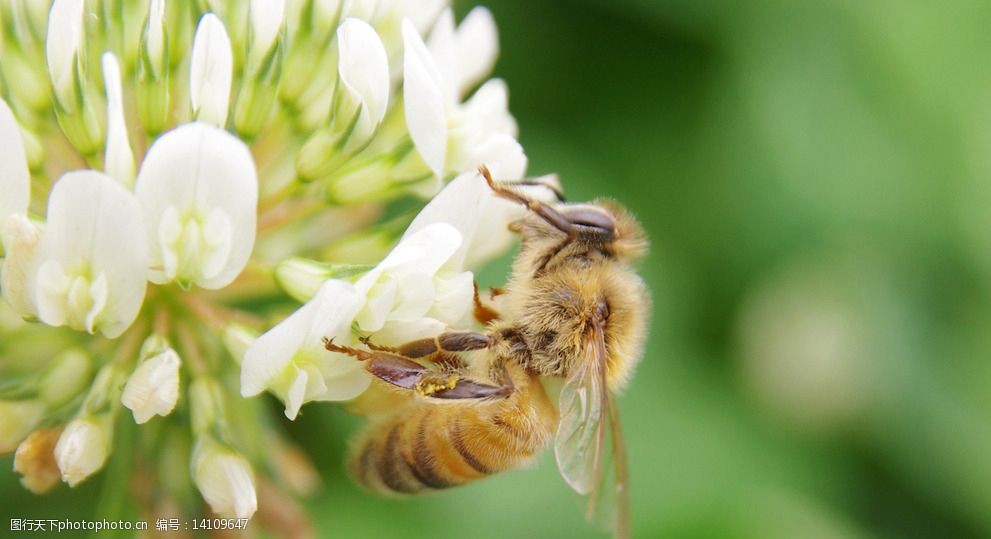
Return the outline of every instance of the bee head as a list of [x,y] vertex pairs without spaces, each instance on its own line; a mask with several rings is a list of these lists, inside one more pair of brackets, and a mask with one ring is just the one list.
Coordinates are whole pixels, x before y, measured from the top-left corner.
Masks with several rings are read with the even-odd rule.
[[637,221],[623,206],[611,199],[599,199],[590,204],[567,207],[565,214],[578,232],[578,236],[587,243],[597,243],[607,247],[619,260],[630,261],[643,257],[647,249],[647,241],[641,225]]

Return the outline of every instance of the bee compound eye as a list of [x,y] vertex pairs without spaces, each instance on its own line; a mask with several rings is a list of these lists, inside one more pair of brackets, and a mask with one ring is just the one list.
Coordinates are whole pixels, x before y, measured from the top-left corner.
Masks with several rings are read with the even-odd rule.
[[580,227],[593,230],[596,234],[611,237],[615,231],[615,222],[610,214],[604,211],[594,207],[580,207],[569,209],[564,213],[569,222]]

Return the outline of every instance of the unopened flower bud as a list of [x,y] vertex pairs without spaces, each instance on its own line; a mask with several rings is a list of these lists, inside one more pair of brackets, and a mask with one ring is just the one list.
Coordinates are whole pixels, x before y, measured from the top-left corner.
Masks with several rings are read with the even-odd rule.
[[61,428],[44,428],[33,431],[17,448],[14,458],[13,470],[21,475],[21,483],[27,489],[36,494],[43,494],[49,491],[57,485],[60,475],[54,454],[54,449],[62,431]]
[[137,97],[139,118],[146,131],[151,134],[157,134],[163,131],[169,115],[170,87],[170,80],[168,35],[165,24],[165,0],[150,0],[148,17],[142,33],[137,71]]
[[81,350],[73,349],[64,352],[53,361],[52,365],[42,378],[39,387],[39,393],[40,399],[53,409],[69,401],[81,393],[89,383],[92,375],[90,358]]
[[167,348],[140,363],[128,380],[121,397],[121,403],[133,412],[135,422],[142,425],[156,415],[167,416],[174,408],[178,399],[180,358],[173,349]]
[[14,450],[18,445],[40,422],[45,414],[46,408],[45,404],[37,399],[16,401],[8,400],[0,400],[0,454],[6,454]]
[[189,390],[190,410],[192,425],[193,433],[206,433],[223,413],[223,390],[216,381],[208,377],[198,377],[191,382]]
[[276,266],[275,277],[278,284],[292,297],[302,302],[308,301],[316,295],[320,288],[327,280],[332,278],[347,279],[351,277],[359,276],[369,270],[371,266],[347,264],[332,264],[299,257],[294,257],[281,262]]
[[219,443],[208,436],[202,436],[197,441],[190,466],[192,475],[198,489],[213,511],[222,515],[229,515],[239,518],[250,518],[257,509],[257,500],[253,473],[247,460],[239,453]]
[[71,421],[66,427],[55,447],[55,458],[63,480],[72,488],[103,467],[110,453],[113,434],[112,413],[103,414],[82,416]]
[[78,98],[76,94],[76,81],[80,78],[78,73],[85,44],[83,20],[84,14],[84,0],[54,0],[50,11],[46,47],[49,73],[57,99],[62,107],[71,110]]
[[219,127],[224,127],[227,118],[230,98],[233,62],[231,43],[224,25],[216,15],[209,13],[201,18],[194,38],[190,71],[190,98],[194,119]]
[[234,126],[237,132],[243,139],[252,140],[260,133],[272,115],[273,105],[277,96],[282,64],[283,23],[285,19],[285,0],[251,0],[249,8],[249,44],[245,72],[245,84],[241,89],[234,112]]

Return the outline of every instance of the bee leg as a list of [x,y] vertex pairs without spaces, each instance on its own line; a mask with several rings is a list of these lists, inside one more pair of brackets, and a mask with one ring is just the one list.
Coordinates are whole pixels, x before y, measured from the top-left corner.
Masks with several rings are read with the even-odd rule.
[[334,344],[332,340],[324,339],[324,345],[329,351],[347,354],[365,363],[364,368],[372,375],[394,386],[413,391],[420,395],[440,399],[472,399],[502,397],[510,394],[514,388],[510,385],[497,386],[479,383],[466,379],[455,373],[440,373],[432,371],[422,365],[398,354],[380,351],[369,351]]
[[576,235],[576,231],[572,222],[565,216],[546,203],[526,197],[522,194],[496,182],[492,177],[490,171],[482,164],[479,171],[495,194],[505,199],[522,205],[542,218],[549,224],[567,235],[570,242]]
[[360,342],[368,347],[372,350],[377,351],[388,352],[398,354],[402,353],[396,348],[389,346],[376,344],[372,342],[369,337],[365,336],[366,337],[359,337]]
[[478,322],[482,324],[487,324],[500,318],[499,313],[495,310],[483,304],[480,298],[478,288],[477,282],[473,282],[473,298],[474,308],[473,315]]
[[524,186],[528,187],[533,186],[537,186],[542,187],[550,191],[559,202],[566,202],[566,198],[559,185],[555,185],[552,181],[542,181],[539,179],[526,179],[506,181],[500,181],[501,184],[515,187],[518,186]]
[[440,352],[461,352],[484,349],[490,347],[494,341],[492,336],[483,333],[466,331],[449,331],[432,338],[421,339],[403,344],[397,348],[398,353],[409,358],[424,358]]

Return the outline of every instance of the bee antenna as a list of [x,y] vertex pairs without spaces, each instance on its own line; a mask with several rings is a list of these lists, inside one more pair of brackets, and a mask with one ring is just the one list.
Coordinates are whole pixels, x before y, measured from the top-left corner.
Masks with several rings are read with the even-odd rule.
[[490,171],[486,165],[480,164],[478,167],[478,171],[484,178],[491,189],[496,190],[495,182],[492,176]]

